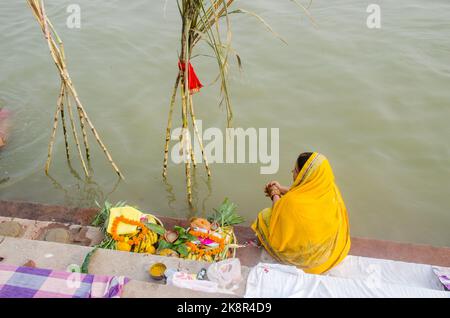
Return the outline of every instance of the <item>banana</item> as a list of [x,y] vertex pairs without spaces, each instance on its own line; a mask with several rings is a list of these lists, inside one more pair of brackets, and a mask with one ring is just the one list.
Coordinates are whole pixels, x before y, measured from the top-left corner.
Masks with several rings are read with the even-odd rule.
[[148,244],[147,241],[147,235],[142,241],[139,247],[139,253],[145,252],[147,244]]
[[152,231],[149,231],[149,236],[150,242],[152,245],[156,243],[157,242],[157,238],[156,234]]
[[150,247],[148,246],[152,246],[157,242],[155,242],[149,237],[147,244],[148,242],[147,247],[148,248]]
[[149,231],[147,234],[148,239],[151,245],[152,244],[154,243],[154,236],[152,231]]

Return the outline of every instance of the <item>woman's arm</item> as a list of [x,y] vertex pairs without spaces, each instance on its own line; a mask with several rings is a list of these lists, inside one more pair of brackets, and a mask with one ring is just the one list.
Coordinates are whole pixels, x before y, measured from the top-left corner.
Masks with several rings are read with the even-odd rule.
[[273,205],[272,203],[272,208],[273,208],[275,204],[281,197],[279,195],[275,195],[272,197]]
[[281,184],[279,188],[282,195],[283,195],[287,193],[289,191],[290,187],[285,186],[281,186]]
[[274,206],[277,201],[281,198],[281,192],[279,188],[275,186],[271,186],[269,189],[269,195],[273,203],[272,207]]

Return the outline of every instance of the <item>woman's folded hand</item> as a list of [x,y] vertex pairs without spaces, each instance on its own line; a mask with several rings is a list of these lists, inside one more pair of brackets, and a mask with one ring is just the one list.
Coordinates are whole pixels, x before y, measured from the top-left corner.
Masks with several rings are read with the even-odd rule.
[[271,181],[266,184],[266,188],[268,188],[272,186],[277,186],[275,187],[281,188],[281,186],[279,182],[277,181]]
[[275,185],[271,185],[265,188],[265,195],[270,198],[272,199],[272,197],[276,194],[280,196],[281,196],[281,192],[280,188]]
[[276,188],[281,189],[281,186],[279,182],[277,181],[272,181],[268,182],[265,186],[264,191],[266,196],[269,197],[270,197],[270,188],[273,187],[278,187]]

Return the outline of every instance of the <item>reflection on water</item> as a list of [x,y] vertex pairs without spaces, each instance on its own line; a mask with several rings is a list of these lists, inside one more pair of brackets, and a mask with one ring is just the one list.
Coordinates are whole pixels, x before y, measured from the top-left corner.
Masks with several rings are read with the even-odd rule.
[[[170,163],[167,182],[161,178],[165,129],[170,95],[177,69],[177,51],[179,47],[179,18],[175,1],[98,1],[78,0],[82,16],[80,29],[67,29],[65,25],[67,0],[47,0],[47,10],[64,42],[71,76],[87,112],[125,177],[125,181],[119,182],[100,149],[92,147],[92,179],[85,180],[78,162],[72,162],[76,175],[68,168],[62,138],[58,132],[49,179],[43,171],[59,87],[59,79],[41,32],[25,1],[1,0],[0,5],[0,105],[13,111],[11,137],[7,147],[0,152],[0,199],[89,206],[107,199],[111,202],[124,200],[154,213],[180,217],[209,214],[227,197],[238,204],[239,210],[250,223],[260,209],[270,205],[262,191],[263,185],[272,178],[289,185],[291,167],[299,152],[317,150],[329,158],[348,208],[353,235],[450,246],[449,225],[450,151],[448,121],[450,117],[450,25],[448,21],[450,2],[446,0],[400,0],[381,3],[382,27],[379,31],[366,28],[367,4],[358,0],[332,1],[313,1],[311,12],[319,27],[315,28],[291,1],[236,1],[236,6],[259,13],[289,44],[284,45],[253,18],[235,15],[232,26],[234,47],[242,59],[243,69],[241,74],[236,61],[231,61],[230,84],[236,127],[280,128],[280,169],[277,175],[259,175],[260,164],[211,164],[212,176],[210,181],[199,165],[193,178],[194,209],[186,204],[184,167]],[[196,117],[203,120],[203,129],[226,126],[226,111],[218,107],[218,86],[206,86],[196,97]],[[212,83],[217,77],[215,60],[200,56],[195,61],[196,72],[204,84]],[[179,125],[181,119],[175,116],[173,126]],[[204,45],[198,53],[209,53]]]
[[163,181],[165,185],[166,195],[168,207],[171,209],[174,209],[173,203],[176,202],[176,196],[173,190],[173,186],[168,182],[166,178],[163,178]]
[[65,204],[72,206],[85,207],[91,207],[94,202],[102,205],[118,187],[122,179],[117,178],[117,181],[109,191],[105,193],[103,188],[91,177],[85,177],[82,179],[76,171],[72,168],[70,163],[68,163],[69,170],[73,176],[72,183],[68,183],[66,179],[63,184],[61,180],[59,181],[49,173],[47,176],[51,181],[56,193],[62,193]]

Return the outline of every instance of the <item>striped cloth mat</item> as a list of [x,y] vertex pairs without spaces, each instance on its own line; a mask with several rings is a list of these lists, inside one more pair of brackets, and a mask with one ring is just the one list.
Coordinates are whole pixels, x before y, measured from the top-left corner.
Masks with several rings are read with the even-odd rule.
[[450,291],[450,268],[441,267],[437,266],[434,266],[433,269],[434,273],[435,273],[439,280],[442,284],[444,286],[445,290]]
[[27,267],[21,267],[10,265],[0,264],[0,298],[120,298],[124,285],[130,280],[122,276],[109,276],[75,273],[46,269]]

